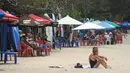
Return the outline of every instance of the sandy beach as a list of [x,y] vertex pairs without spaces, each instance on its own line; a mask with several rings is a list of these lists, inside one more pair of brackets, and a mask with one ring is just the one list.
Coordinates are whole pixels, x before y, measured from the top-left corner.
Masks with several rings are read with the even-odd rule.
[[[44,57],[27,57],[29,58],[23,57],[18,57],[18,64],[14,65],[12,61],[10,62],[11,61],[7,62],[10,64],[2,64],[2,62],[0,62],[0,73],[126,73],[130,72],[130,57],[129,59],[130,53],[129,55],[130,50],[129,39],[130,41],[130,36],[129,36],[124,40],[124,44],[112,45],[99,46],[99,54],[104,56],[108,57],[108,62],[107,62],[111,67],[112,65],[112,69],[104,69],[101,65],[99,68],[95,69],[88,69],[90,68],[84,69],[74,69],[73,66],[78,62],[84,65],[88,65],[88,57],[92,50],[92,47],[86,46],[75,48],[62,48],[61,52],[59,49],[55,50],[53,50],[50,56]],[[52,66],[54,65],[61,65],[65,68],[50,68],[47,66]]]

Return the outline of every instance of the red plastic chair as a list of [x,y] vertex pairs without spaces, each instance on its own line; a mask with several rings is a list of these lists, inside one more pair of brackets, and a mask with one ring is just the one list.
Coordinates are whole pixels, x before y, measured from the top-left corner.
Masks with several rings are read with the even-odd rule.
[[28,57],[26,56],[28,56],[28,51],[27,46],[23,44],[19,44],[18,46],[19,46],[18,52],[18,56],[21,56],[22,50],[22,46],[23,48],[24,56]]
[[[46,54],[46,56],[50,55],[50,53],[49,48],[40,48],[40,52],[43,52],[43,50]],[[34,41],[40,44],[41,46],[43,43],[43,41],[41,40],[36,40],[38,41]]]

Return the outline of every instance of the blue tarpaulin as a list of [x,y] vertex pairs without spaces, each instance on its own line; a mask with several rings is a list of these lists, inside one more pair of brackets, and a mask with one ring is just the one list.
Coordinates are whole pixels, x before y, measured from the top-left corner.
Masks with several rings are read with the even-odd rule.
[[1,49],[2,51],[6,51],[7,47],[7,37],[8,25],[6,23],[2,23],[1,26],[1,39],[0,37],[1,41],[1,43],[0,46],[1,44]]
[[17,27],[9,27],[10,39],[12,46],[12,47],[14,51],[18,51],[18,45],[20,41],[20,37],[18,29],[19,31],[19,28]]

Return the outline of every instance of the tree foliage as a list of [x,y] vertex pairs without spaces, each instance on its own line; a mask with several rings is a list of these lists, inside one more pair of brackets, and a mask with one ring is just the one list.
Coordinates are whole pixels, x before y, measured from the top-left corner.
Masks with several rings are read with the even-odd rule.
[[44,14],[45,13],[61,13],[63,16],[68,15],[69,15],[77,19],[84,18],[89,18],[94,17],[96,19],[104,19],[106,18],[110,20],[118,20],[120,21],[125,20],[129,20],[130,18],[130,8],[129,10],[130,6],[130,0],[0,0],[0,7],[2,7],[2,9],[10,11],[14,11],[16,14],[21,15],[32,13],[34,13],[40,15]]

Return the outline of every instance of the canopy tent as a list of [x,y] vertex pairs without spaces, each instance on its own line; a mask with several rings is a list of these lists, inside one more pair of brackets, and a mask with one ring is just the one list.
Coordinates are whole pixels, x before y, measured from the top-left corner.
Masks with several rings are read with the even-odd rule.
[[62,25],[79,25],[84,24],[79,21],[70,17],[68,14],[67,16],[59,20],[58,21],[59,24]]
[[0,19],[1,17],[0,22],[8,23],[9,24],[13,24],[13,25],[19,22],[18,17],[15,16],[4,11],[0,9]]
[[104,27],[97,25],[91,22],[88,22],[75,28],[72,30],[79,30],[92,29],[106,29]]
[[124,27],[129,27],[130,25],[130,23],[128,22],[124,22],[120,25]]
[[115,27],[121,27],[113,22],[111,22],[107,20],[104,21]]
[[102,22],[98,20],[91,22],[95,24],[100,24]]
[[30,20],[29,20],[31,24],[29,25],[32,26],[36,26],[34,25],[38,26],[42,26],[51,24],[51,21],[47,19],[37,16],[33,14],[29,14],[28,16]]
[[98,21],[100,20],[92,22],[93,23],[94,23],[105,28],[106,29],[112,29],[116,27],[114,26],[113,26],[106,22],[102,21]]

